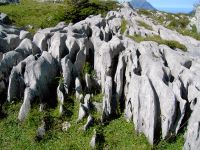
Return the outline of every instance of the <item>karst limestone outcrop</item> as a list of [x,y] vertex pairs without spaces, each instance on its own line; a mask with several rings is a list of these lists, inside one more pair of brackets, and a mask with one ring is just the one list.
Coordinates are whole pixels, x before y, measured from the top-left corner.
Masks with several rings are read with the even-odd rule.
[[196,27],[198,32],[200,33],[200,7],[198,7],[197,6],[195,15],[196,21]]
[[[163,26],[154,24],[151,19],[143,15],[139,15],[136,10],[132,8],[126,3],[122,7],[115,11],[109,11],[105,18],[100,15],[87,17],[86,19],[74,24],[67,25],[62,22],[55,27],[38,30],[33,37],[27,32],[5,24],[0,23],[0,99],[1,103],[6,101],[11,102],[17,99],[22,99],[23,103],[19,111],[18,119],[22,121],[27,118],[27,114],[31,111],[31,106],[38,98],[41,106],[47,104],[52,105],[57,103],[57,97],[59,101],[59,111],[62,115],[63,109],[63,105],[70,92],[74,91],[76,95],[76,99],[80,104],[77,123],[85,117],[87,118],[87,122],[83,128],[87,130],[93,122],[93,117],[90,110],[94,106],[102,115],[102,122],[111,120],[113,116],[117,116],[122,112],[126,121],[133,123],[136,131],[145,135],[152,145],[160,137],[167,139],[178,134],[183,127],[187,127],[185,134],[185,142],[183,149],[187,150],[200,149],[200,120],[199,118],[200,108],[200,42],[190,37],[181,35],[178,32],[167,29]],[[165,45],[159,45],[158,43],[150,41],[145,41],[138,43],[126,35],[133,35],[137,34],[145,36],[157,35],[166,40],[175,40],[181,43],[187,47],[187,52],[184,52],[177,48],[173,49]],[[95,88],[99,87],[103,97],[101,103],[91,101]],[[91,74],[82,74],[86,63],[89,63],[95,75]],[[152,31],[138,25],[137,20],[143,21],[152,26]],[[124,18],[127,23],[125,32],[121,34],[121,25]],[[91,142],[91,146],[95,148],[96,132]],[[56,77],[60,77],[60,83],[55,83]]]

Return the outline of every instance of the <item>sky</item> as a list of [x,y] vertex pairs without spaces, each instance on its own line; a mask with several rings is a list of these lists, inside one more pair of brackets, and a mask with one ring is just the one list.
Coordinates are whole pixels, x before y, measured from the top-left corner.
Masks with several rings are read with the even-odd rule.
[[155,7],[158,8],[186,8],[190,9],[188,8],[192,9],[193,8],[193,4],[199,0],[146,0],[149,2]]

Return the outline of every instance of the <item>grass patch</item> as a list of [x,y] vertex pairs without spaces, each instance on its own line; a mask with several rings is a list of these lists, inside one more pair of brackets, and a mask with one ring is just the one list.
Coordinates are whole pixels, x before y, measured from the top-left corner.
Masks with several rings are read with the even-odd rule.
[[122,34],[126,31],[127,25],[128,24],[126,20],[123,18],[121,24],[121,34]]
[[98,102],[102,102],[103,100],[103,96],[105,96],[101,93],[97,94],[92,97],[92,101]]
[[83,67],[83,75],[87,74],[86,73],[90,75],[94,72],[93,71],[91,64],[90,66],[90,63],[86,62],[85,63]]
[[[90,149],[89,143],[93,135],[93,130],[96,129],[98,134],[103,134],[103,139],[100,145],[103,149],[130,149],[149,150],[153,148],[148,142],[144,135],[138,135],[134,129],[133,123],[127,123],[123,117],[113,120],[108,124],[102,126],[95,118],[95,124],[85,132],[81,129],[86,122],[86,119],[77,124],[76,120],[78,116],[79,103],[74,100],[74,96],[70,97],[74,102],[69,108],[73,113],[71,117],[61,116],[57,116],[54,109],[49,109],[44,113],[38,111],[39,106],[33,105],[28,117],[24,122],[17,121],[17,117],[21,104],[20,102],[9,104],[4,105],[4,111],[6,110],[7,114],[7,118],[0,120],[0,147],[3,149],[42,149],[54,150],[55,149],[71,149],[84,150]],[[36,130],[41,124],[41,119],[46,116],[51,119],[51,125],[49,125],[50,129],[46,133],[45,138],[39,142],[35,140]],[[183,143],[183,136],[179,136],[175,142],[169,143],[162,141],[155,146],[154,149],[171,149],[177,150],[182,149]],[[63,121],[70,121],[71,126],[66,133],[61,130]]]
[[193,25],[192,28],[192,30],[182,29],[177,29],[177,32],[181,33],[182,35],[189,36],[197,40],[200,40],[200,34],[198,33],[195,25]]
[[[85,122],[81,122],[78,124],[76,124],[76,121],[78,114],[79,103],[75,103],[73,107],[73,114],[70,120],[64,117],[60,117],[54,116],[54,110],[50,109],[45,113],[42,113],[38,111],[39,108],[34,106],[31,111],[26,121],[21,123],[17,121],[17,117],[19,109],[21,104],[17,103],[15,104],[10,104],[5,107],[8,111],[8,117],[0,121],[0,147],[4,149],[61,149],[89,149],[89,142],[92,136],[94,127],[85,132],[81,129]],[[46,115],[52,119],[52,124],[50,130],[47,131],[44,139],[39,142],[35,140],[36,130],[41,124],[42,118]],[[61,130],[63,121],[70,121],[71,125],[72,125],[66,133]]]
[[186,15],[180,14],[176,14],[172,15],[168,14],[166,18],[167,18],[167,21],[170,21],[169,25],[166,26],[167,28],[172,29],[177,29],[182,28],[180,29],[185,29],[190,22],[190,21]]
[[[142,15],[146,15],[147,16],[155,21],[155,23],[160,24],[164,26],[169,29],[174,30],[175,30],[181,34],[185,36],[189,36],[197,40],[200,40],[200,34],[197,32],[196,27],[197,26],[193,25],[192,30],[188,30],[187,27],[187,26],[190,22],[190,20],[188,18],[189,15],[187,14],[181,14],[183,13],[175,14],[163,12],[160,12],[160,14],[156,14],[156,12],[155,11],[139,9],[138,12],[138,14]],[[166,24],[166,22],[169,22],[169,24]]]
[[158,36],[150,36],[144,37],[137,35],[133,36],[127,36],[130,38],[139,43],[139,42],[146,41],[152,41],[156,42],[160,45],[163,44],[168,46],[172,49],[176,49],[176,48],[180,49],[185,52],[187,51],[187,48],[185,47],[186,46],[176,41],[170,40],[164,40],[160,38],[162,37]]
[[72,22],[76,22],[86,18],[87,16],[91,15],[104,14],[108,12],[109,10],[116,9],[117,7],[116,2],[112,1],[107,1],[105,2],[97,0],[86,0],[84,4],[79,7],[74,7],[74,5],[70,5],[68,2],[60,3],[50,3],[46,2],[42,3],[31,0],[23,0],[18,4],[12,4],[0,6],[0,12],[6,13],[10,18],[12,20],[12,24],[17,26],[18,27],[22,27],[26,28],[29,24],[30,25],[34,28],[28,29],[33,33],[40,28],[45,28],[54,26],[60,22],[63,21],[68,22],[66,23]]
[[152,11],[144,9],[139,9],[138,14],[142,15],[151,16],[152,15]]
[[0,6],[0,12],[4,12],[5,13],[9,16],[12,21],[13,25],[15,25],[18,27],[25,27],[28,25],[34,26],[32,27],[34,28],[30,29],[33,33],[34,31],[40,28],[44,28],[52,26],[54,26],[59,22],[64,20],[65,11],[67,8],[66,6],[62,4],[44,3],[39,3],[34,1],[28,0],[22,0],[20,4],[11,4],[3,6]]
[[148,143],[146,138],[142,135],[137,135],[137,134],[134,129],[134,127],[132,123],[127,123],[122,116],[121,118],[120,118],[113,120],[105,127],[104,128],[105,143],[104,145],[105,149],[114,149],[118,150],[123,149],[132,149],[145,150],[149,150],[151,149],[151,145]]
[[184,141],[184,138],[183,134],[178,135],[171,143],[164,141],[166,140],[162,140],[157,144],[159,145],[157,145],[152,149],[157,150],[182,150],[183,148],[182,149]]
[[137,20],[138,25],[145,28],[145,29],[152,30],[153,30],[152,26],[149,25],[142,21]]

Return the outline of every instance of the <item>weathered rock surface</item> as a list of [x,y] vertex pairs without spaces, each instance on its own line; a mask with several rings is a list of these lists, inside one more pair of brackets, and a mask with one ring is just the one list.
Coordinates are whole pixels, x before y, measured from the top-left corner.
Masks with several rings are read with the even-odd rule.
[[46,129],[45,128],[46,125],[44,121],[42,121],[42,125],[37,129],[36,134],[36,138],[39,140],[43,139],[46,133]]
[[[40,57],[36,60],[34,60],[28,64],[26,66],[24,74],[25,89],[24,94],[24,98],[23,103],[20,109],[19,116],[18,115],[19,120],[21,120],[25,119],[26,116],[30,109],[31,104],[35,99],[37,96],[40,100],[40,103],[48,103],[47,99],[48,100],[52,100],[52,93],[48,93],[52,90],[53,79],[54,81],[57,75],[57,65],[55,60],[49,53],[44,51]],[[52,101],[48,102],[51,103],[51,102]]]
[[66,132],[71,126],[71,124],[70,123],[66,121],[67,122],[62,123],[62,131]]
[[[200,42],[190,37],[181,35],[160,25],[154,24],[152,20],[140,15],[128,5],[125,5],[117,11],[110,11],[105,18],[99,16],[90,16],[84,20],[73,25],[71,24],[67,25],[60,23],[56,27],[39,30],[32,39],[27,32],[18,30],[17,28],[1,24],[0,30],[0,99],[3,103],[7,98],[9,102],[13,100],[23,98],[23,103],[20,109],[18,118],[21,120],[25,119],[31,108],[31,104],[35,102],[37,97],[40,101],[40,104],[49,104],[56,103],[56,98],[53,94],[57,94],[59,108],[61,115],[63,112],[63,107],[65,100],[71,93],[75,92],[77,100],[80,104],[77,122],[81,121],[85,117],[89,117],[84,127],[85,131],[92,124],[93,120],[91,113],[92,105],[102,116],[102,121],[111,120],[113,116],[117,116],[119,111],[124,112],[126,120],[133,123],[136,131],[145,135],[151,144],[160,137],[164,139],[168,139],[179,133],[181,128],[187,126],[184,149],[199,149],[199,137],[200,131],[198,113],[199,115],[200,73]],[[138,43],[131,39],[120,33],[121,27],[122,19],[126,19],[127,25],[126,33],[133,35],[138,34],[142,36],[159,35],[165,40],[173,39],[183,44],[188,48],[188,52],[184,52],[179,49],[172,49],[165,45],[160,45],[154,42],[148,41]],[[101,86],[101,91],[104,96],[102,102],[96,103],[91,101],[91,95],[95,88]],[[85,62],[91,64],[91,69],[95,71],[95,76],[87,74],[83,75]],[[142,20],[152,26],[152,31],[139,26],[136,20]],[[96,132],[91,142],[91,146],[95,148]],[[55,84],[54,82],[59,76],[60,82]],[[188,125],[185,123],[189,119]]]
[[[195,101],[198,103],[194,105],[196,106],[195,107],[193,112],[189,120],[188,128],[187,129],[186,139],[183,150],[195,150],[200,149],[200,139],[199,135],[200,125],[200,121],[199,117],[200,109],[199,101]],[[199,99],[199,98],[200,97],[196,98]]]
[[[6,14],[2,13],[0,13],[0,23],[7,24],[11,23],[10,22],[10,19],[9,18]],[[1,3],[1,2],[0,1],[0,3]]]
[[196,27],[198,32],[200,32],[200,7],[197,7],[196,10],[195,16],[197,21],[196,22]]

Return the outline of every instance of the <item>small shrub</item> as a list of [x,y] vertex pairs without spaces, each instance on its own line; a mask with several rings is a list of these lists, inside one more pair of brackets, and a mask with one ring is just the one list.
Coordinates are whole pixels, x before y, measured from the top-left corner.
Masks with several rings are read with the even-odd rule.
[[125,31],[127,27],[127,21],[124,19],[122,19],[121,26],[121,33],[122,35]]
[[83,70],[83,75],[87,74],[86,73],[90,75],[91,75],[93,70],[91,66],[87,61],[84,65]]
[[110,10],[113,10],[117,8],[116,2],[112,1],[101,1],[95,0],[97,1],[81,0],[68,0],[67,3],[67,4],[69,3],[67,10],[66,9],[66,14],[64,18],[67,22],[72,22],[74,23],[84,19],[90,15],[96,15],[100,14],[104,15],[106,13]]
[[102,102],[103,100],[103,96],[105,96],[101,93],[99,94],[97,94],[92,97],[92,101],[98,102]]
[[178,32],[183,35],[192,37],[193,38],[197,40],[200,40],[200,35],[197,31],[197,29],[195,25],[193,25],[192,28],[192,30],[182,29],[177,29],[177,33]]
[[151,26],[142,21],[140,21],[138,20],[137,22],[139,26],[145,27],[144,28],[149,30],[153,30]]
[[178,48],[185,52],[187,51],[187,47],[186,49],[185,45],[179,43],[179,42],[171,40],[164,40],[164,42],[163,43],[161,42],[163,44],[167,45],[168,46],[172,49],[174,49]]
[[163,44],[168,46],[172,49],[174,49],[178,48],[185,52],[187,51],[187,50],[186,46],[182,44],[177,41],[169,40],[164,40],[162,39],[158,36],[153,36],[143,37],[139,35],[134,35],[136,36],[127,36],[130,38],[139,43],[139,42],[146,41],[152,41],[156,42],[160,45]]
[[152,14],[150,10],[143,9],[139,9],[138,13],[141,15],[151,16]]
[[31,0],[21,0],[19,4],[0,5],[0,12],[6,13],[10,18],[12,20],[12,24],[18,27],[22,27],[26,28],[29,24],[30,25],[34,27],[29,31],[33,33],[35,32],[40,28],[45,28],[54,26],[60,22],[63,21],[68,22],[66,23],[72,22],[74,23],[86,18],[90,15],[95,15],[102,14],[104,15],[109,11],[117,8],[117,2],[111,1],[105,1],[107,2],[96,0],[67,0],[66,2],[62,3],[50,3],[48,2],[42,3]]
[[173,17],[174,18],[168,19],[171,21],[169,25],[167,27],[171,29],[172,29],[176,28],[174,29],[179,28],[186,28],[186,27],[189,23],[190,22],[188,18],[186,17],[180,18],[180,16],[178,20]]

